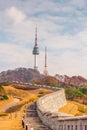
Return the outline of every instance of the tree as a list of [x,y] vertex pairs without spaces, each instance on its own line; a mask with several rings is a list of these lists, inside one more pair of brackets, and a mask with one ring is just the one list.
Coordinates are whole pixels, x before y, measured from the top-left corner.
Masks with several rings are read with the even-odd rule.
[[84,94],[87,94],[87,87],[82,87],[78,89]]
[[82,92],[75,88],[70,87],[66,87],[68,88],[65,88],[65,91],[67,99],[72,100],[76,99],[76,98],[80,97],[80,98],[84,96]]

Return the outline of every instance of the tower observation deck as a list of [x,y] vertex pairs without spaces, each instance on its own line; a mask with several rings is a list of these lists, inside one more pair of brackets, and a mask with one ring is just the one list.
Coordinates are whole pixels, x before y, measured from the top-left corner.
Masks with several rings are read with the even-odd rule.
[[37,55],[39,55],[39,48],[37,42],[37,27],[35,30],[35,44],[32,52],[34,56],[34,69],[37,70],[38,70],[37,61]]

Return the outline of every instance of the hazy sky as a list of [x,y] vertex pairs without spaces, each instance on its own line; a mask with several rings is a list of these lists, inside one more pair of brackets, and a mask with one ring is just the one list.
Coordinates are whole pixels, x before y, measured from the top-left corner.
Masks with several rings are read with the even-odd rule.
[[37,24],[38,30],[38,42],[40,50],[40,54],[38,58],[38,65],[40,72],[43,72],[44,66],[44,50],[45,46],[47,46],[48,54],[48,68],[49,74],[53,75],[57,73],[59,74],[70,75],[70,76],[75,75],[81,75],[86,77],[87,79],[87,0],[0,0],[0,71],[17,68],[20,67],[33,68],[33,60],[34,58],[32,54],[32,50],[34,46],[35,32],[35,28]]

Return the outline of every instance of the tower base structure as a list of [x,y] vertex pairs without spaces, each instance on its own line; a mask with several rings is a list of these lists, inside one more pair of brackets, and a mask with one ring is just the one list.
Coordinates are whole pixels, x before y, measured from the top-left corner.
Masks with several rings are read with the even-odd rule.
[[46,68],[43,73],[44,73],[45,76],[48,76],[48,72]]
[[38,67],[36,66],[34,66],[34,70],[38,70]]

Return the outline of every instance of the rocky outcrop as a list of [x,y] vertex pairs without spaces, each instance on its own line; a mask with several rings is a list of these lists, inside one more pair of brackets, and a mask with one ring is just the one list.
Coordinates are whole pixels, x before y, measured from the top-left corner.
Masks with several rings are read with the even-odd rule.
[[87,79],[84,78],[80,76],[74,76],[70,77],[66,75],[62,75],[56,74],[55,77],[59,82],[59,85],[62,86],[72,86],[77,87],[86,86],[87,82]]

